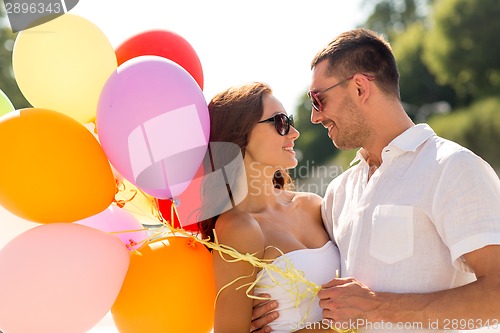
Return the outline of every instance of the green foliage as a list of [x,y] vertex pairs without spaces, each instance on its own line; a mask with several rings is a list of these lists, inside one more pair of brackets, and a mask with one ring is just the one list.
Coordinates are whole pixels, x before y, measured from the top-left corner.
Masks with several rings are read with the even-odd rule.
[[352,162],[355,157],[358,150],[359,149],[355,149],[351,150],[343,150],[341,151],[331,159],[330,164],[338,166],[341,170],[346,170],[350,167],[350,163]]
[[[0,25],[0,88],[9,98],[16,109],[31,107],[22,94],[14,78],[12,67],[12,51],[16,35],[11,31],[10,27],[4,27]],[[4,20],[3,6],[0,6],[0,23]]]
[[405,30],[413,23],[423,21],[425,18],[425,9],[427,6],[428,0],[365,0],[362,6],[372,5],[373,7],[371,15],[367,19],[363,26],[384,35],[390,40]]
[[[428,30],[424,24],[420,22],[416,22],[409,26],[404,32],[400,33],[392,44],[394,54],[397,60],[400,74],[401,99],[406,103],[415,106],[416,113],[421,106],[425,104],[429,104],[438,101],[446,101],[452,105],[455,105],[456,97],[453,90],[450,86],[445,86],[438,84],[434,76],[430,72],[427,66],[422,59],[423,49],[423,45]],[[414,118],[416,114],[409,114]]]
[[439,135],[443,137],[456,142],[468,148],[491,164],[496,170],[500,170],[500,156],[499,152],[500,144],[500,97],[490,97],[475,102],[468,107],[458,110],[452,114],[435,116],[430,119],[428,123],[435,131]]
[[434,75],[423,60],[424,44],[428,30],[428,11],[433,0],[365,0],[364,6],[369,4],[373,5],[373,11],[367,20],[364,26],[385,35],[391,43],[398,65],[400,76],[401,98],[410,117],[416,121],[423,121],[429,111],[428,105],[440,101],[445,101],[453,106],[456,102],[456,95],[451,86],[438,83]]
[[500,29],[500,2],[496,0],[442,0],[436,2],[433,8],[433,24],[427,35],[424,46],[424,58],[430,69],[438,79],[440,83],[449,84],[454,88],[464,104],[474,99],[496,94],[500,86],[500,48],[496,47],[498,43],[498,33]]

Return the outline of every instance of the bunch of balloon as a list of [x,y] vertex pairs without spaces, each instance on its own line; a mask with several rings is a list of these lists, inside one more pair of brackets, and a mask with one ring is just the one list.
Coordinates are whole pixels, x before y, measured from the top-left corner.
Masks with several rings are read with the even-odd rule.
[[137,34],[124,41],[116,50],[118,66],[133,58],[146,55],[160,56],[173,61],[178,64],[188,72],[195,80],[203,91],[204,79],[201,63],[195,50],[189,42],[181,36],[174,32],[166,30],[152,30]]
[[[140,191],[140,195],[154,198],[156,210],[161,199],[169,202],[186,191],[200,167],[207,150],[210,129],[208,109],[201,87],[203,83],[200,65],[196,79],[181,65],[186,57],[174,44],[168,46],[168,41],[159,38],[160,32],[153,32],[157,38],[145,43],[143,39],[152,34],[141,34],[124,43],[117,51],[120,65],[108,78],[100,95],[96,117],[96,127],[100,143],[111,164],[124,179],[124,184],[129,183]],[[215,292],[212,270],[211,256],[206,247],[196,242],[195,237],[175,236],[167,232],[157,234],[153,235],[148,242],[136,250],[141,255],[132,255],[129,270],[119,295],[111,310],[116,326],[121,333],[134,332],[179,332],[208,333],[212,329]],[[163,53],[146,51],[147,47],[179,52],[180,60]],[[175,223],[176,217],[158,212],[158,218],[166,223]],[[195,53],[190,49],[189,54],[199,63]]]
[[110,42],[101,30],[91,22],[79,16],[71,14],[65,14],[53,20],[32,28],[19,32],[14,45],[12,57],[14,75],[21,91],[33,107],[55,110],[70,116],[82,123],[86,123],[94,119],[99,96],[103,86],[108,77],[118,67],[115,52]]
[[[100,145],[86,128],[74,119],[59,112],[37,108],[31,108],[8,112],[0,118],[0,157],[0,205],[23,220],[41,223],[18,234],[0,249],[0,300],[0,330],[11,333],[50,332],[70,332],[84,333],[100,321],[111,307],[119,292],[129,265],[130,255],[123,243],[115,236],[89,227],[70,223],[97,214],[105,209],[114,201],[115,183],[109,163]],[[30,319],[26,319],[27,312]]]
[[9,332],[86,332],[105,316],[116,298],[125,277],[131,259],[126,247],[116,236],[89,227],[71,223],[100,213],[113,203],[116,186],[109,162],[98,142],[82,124],[95,118],[98,96],[106,79],[117,66],[114,50],[107,39],[96,26],[80,17],[68,14],[18,34],[13,48],[13,66],[14,74],[21,91],[34,108],[15,110],[4,94],[0,94],[0,155],[2,159],[0,166],[0,205],[19,218],[17,222],[30,221],[35,225],[14,236],[0,251],[0,265],[2,272],[0,279],[0,329]]

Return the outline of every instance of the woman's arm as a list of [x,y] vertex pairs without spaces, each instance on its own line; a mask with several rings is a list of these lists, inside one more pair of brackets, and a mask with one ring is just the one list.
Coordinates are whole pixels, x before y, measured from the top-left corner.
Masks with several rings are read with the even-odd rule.
[[[213,256],[214,271],[216,284],[216,289],[219,293],[216,302],[215,312],[214,333],[249,333],[250,327],[253,300],[246,295],[248,287],[243,285],[254,283],[256,277],[257,271],[250,263],[242,261],[234,262],[230,262],[233,258],[223,254],[221,258],[220,252],[214,251]],[[219,243],[232,247],[242,254],[250,253],[261,259],[264,247],[264,238],[258,223],[246,214],[239,214],[231,213],[222,215],[217,221],[216,232]],[[244,286],[243,288],[236,290],[239,286]],[[227,285],[236,280],[232,285]],[[252,290],[249,294],[254,294]]]

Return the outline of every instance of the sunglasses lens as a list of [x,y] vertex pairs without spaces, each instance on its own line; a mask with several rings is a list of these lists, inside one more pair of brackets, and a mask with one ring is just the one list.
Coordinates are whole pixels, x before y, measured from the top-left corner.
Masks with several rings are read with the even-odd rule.
[[315,96],[314,96],[312,104],[314,108],[318,111],[321,111],[322,107],[322,106],[317,97]]
[[287,134],[288,133],[289,123],[286,115],[282,114],[279,114],[275,116],[275,123],[276,129],[279,134],[283,136]]
[[310,91],[308,94],[309,98],[310,98],[311,104],[314,109],[318,111],[322,111],[322,106],[318,98],[314,92]]

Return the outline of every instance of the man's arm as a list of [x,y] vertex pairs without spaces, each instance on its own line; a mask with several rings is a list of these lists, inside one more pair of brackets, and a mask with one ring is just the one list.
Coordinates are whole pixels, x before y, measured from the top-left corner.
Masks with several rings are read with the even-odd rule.
[[319,293],[320,305],[323,309],[323,317],[342,324],[357,323],[357,324],[381,322],[421,324],[423,329],[473,329],[485,326],[498,324],[500,320],[500,245],[490,245],[471,252],[464,255],[467,264],[474,270],[477,280],[469,284],[452,289],[428,293],[403,294],[373,291],[353,278],[335,279],[325,285]]

